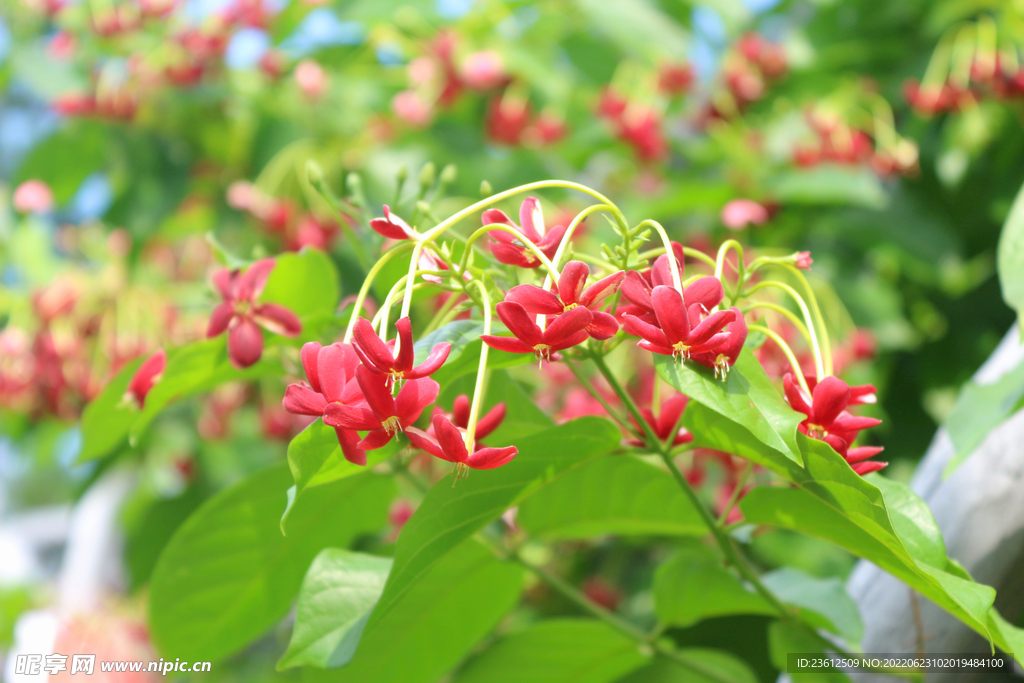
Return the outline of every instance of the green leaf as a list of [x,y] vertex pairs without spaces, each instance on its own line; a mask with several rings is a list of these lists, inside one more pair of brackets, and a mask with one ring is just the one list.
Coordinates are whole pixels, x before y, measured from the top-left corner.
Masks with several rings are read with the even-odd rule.
[[132,376],[145,359],[139,358],[127,363],[107,384],[100,393],[85,408],[82,415],[81,426],[83,446],[78,458],[79,463],[91,461],[106,455],[123,442],[140,413],[135,402],[122,404],[122,400]]
[[276,263],[268,278],[265,288],[259,300],[263,302],[272,302],[284,306],[301,318],[320,313],[333,313],[338,303],[340,295],[340,288],[337,271],[329,256],[323,252],[306,246],[299,253],[285,253],[275,258]]
[[797,426],[804,419],[803,415],[791,409],[770,381],[760,364],[749,349],[744,349],[724,381],[717,379],[713,370],[694,362],[676,363],[673,358],[658,355],[655,366],[663,379],[696,402],[705,406],[745,429],[765,445],[797,464],[802,464],[799,447],[796,441]]
[[654,590],[655,612],[661,621],[678,626],[689,626],[709,617],[737,614],[775,614],[774,610],[757,594],[746,589],[736,576],[724,568],[720,559],[703,547],[694,545],[683,549],[659,567],[655,575]]
[[[788,657],[790,653],[826,654],[822,643],[795,624],[781,621],[775,621],[769,627],[769,650],[772,664],[782,671],[788,670]],[[795,683],[842,683],[850,680],[845,673],[838,671],[822,671],[818,672],[800,672],[788,674]]]
[[371,619],[371,624],[384,617],[433,564],[458,545],[522,500],[530,492],[530,485],[542,476],[553,477],[559,472],[588,458],[609,452],[618,447],[620,432],[610,421],[600,418],[586,417],[533,434],[518,441],[519,454],[510,463],[497,469],[471,472],[468,479],[453,484],[446,478],[436,484],[428,493],[415,513],[402,530],[395,552],[395,564],[380,602]]
[[997,267],[1003,298],[1009,306],[1017,312],[1019,330],[1024,339],[1024,326],[1021,322],[1024,318],[1024,187],[1017,195],[1002,229],[997,248]]
[[850,168],[833,165],[822,165],[813,169],[797,169],[776,173],[768,185],[770,193],[779,200],[788,204],[858,206],[875,209],[884,208],[889,200],[876,175],[867,168]]
[[757,683],[758,678],[744,661],[727,652],[706,648],[684,648],[676,652],[677,657],[691,663],[690,667],[681,664],[662,656],[656,656],[649,665],[634,671],[623,678],[619,679],[618,683]]
[[863,624],[856,604],[846,591],[842,582],[837,578],[820,579],[793,568],[786,567],[765,574],[760,578],[766,587],[786,604],[799,608],[802,619],[813,626],[828,629],[853,645],[859,644],[863,636]]
[[388,507],[395,494],[394,480],[369,472],[314,489],[293,513],[288,536],[282,536],[278,524],[291,476],[283,461],[245,479],[209,499],[178,529],[162,553],[152,576],[149,600],[149,623],[153,640],[162,653],[204,661],[222,660],[258,637],[286,614],[311,561],[324,547],[345,547],[359,534],[374,531],[385,525]]
[[739,503],[746,520],[752,523],[797,530],[831,541],[889,572],[988,638],[987,614],[995,595],[995,590],[958,577],[912,558],[891,529],[887,530],[854,512],[848,515],[805,490],[758,487],[749,492]]
[[498,561],[491,550],[470,538],[431,567],[405,595],[402,601],[384,617],[369,624],[351,662],[339,671],[314,673],[310,678],[314,681],[343,681],[347,683],[381,683],[385,681],[400,681],[404,683],[433,683],[458,664],[475,645],[518,603],[526,571],[521,566]]
[[[41,180],[50,185],[56,204],[63,204],[71,199],[84,180],[93,173],[104,169],[109,157],[110,141],[103,125],[92,121],[69,121],[68,125],[33,147],[18,169],[17,184],[33,178]],[[52,78],[52,60],[46,60],[49,64],[47,70],[48,78]],[[75,150],[71,155],[67,150]]]
[[391,559],[333,548],[329,548],[320,552],[305,575],[299,594],[294,628],[288,648],[278,663],[278,670],[305,665],[323,668],[336,668],[344,665],[352,659],[370,613],[382,593],[392,563]]
[[1024,360],[998,380],[990,384],[980,385],[972,380],[963,385],[952,412],[944,424],[956,449],[945,470],[945,476],[949,475],[973,453],[990,432],[1024,405]]
[[605,535],[703,535],[708,531],[699,516],[668,473],[631,455],[595,459],[571,470],[526,500],[519,507],[516,523],[532,534],[549,538],[590,538]]
[[167,363],[161,379],[146,396],[145,406],[129,431],[129,440],[134,446],[144,433],[153,419],[165,408],[172,403],[192,395],[208,391],[224,383],[237,380],[249,380],[267,376],[282,376],[286,372],[278,359],[268,349],[264,349],[263,357],[251,367],[241,370],[232,366],[227,356],[225,335],[193,343],[169,352]]
[[288,446],[287,459],[295,484],[288,492],[287,505],[281,519],[281,527],[284,531],[291,512],[306,490],[365,472],[369,468],[388,459],[401,449],[401,443],[395,439],[382,448],[367,452],[367,466],[355,465],[344,458],[335,430],[317,419],[292,439]]
[[637,643],[603,622],[578,619],[556,619],[537,623],[504,638],[467,663],[454,679],[454,683],[599,683],[608,683],[645,664],[649,658],[641,653]]
[[944,541],[937,523],[930,509],[925,502],[905,484],[875,474],[868,477],[868,481],[882,492],[889,515],[897,534],[910,554],[916,559],[943,570],[948,562]]

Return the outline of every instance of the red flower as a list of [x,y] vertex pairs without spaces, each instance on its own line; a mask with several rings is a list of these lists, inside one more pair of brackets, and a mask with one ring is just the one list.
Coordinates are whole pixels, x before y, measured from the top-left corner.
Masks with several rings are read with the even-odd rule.
[[553,353],[576,345],[586,340],[590,336],[586,329],[593,319],[592,313],[587,308],[579,306],[559,315],[542,331],[521,304],[504,301],[495,306],[498,316],[515,337],[502,337],[482,334],[481,338],[489,347],[514,353],[535,353],[538,359],[551,361]]
[[845,410],[850,405],[873,402],[875,389],[870,385],[850,387],[843,381],[832,375],[811,386],[812,396],[808,397],[793,380],[792,375],[786,374],[784,378],[785,394],[792,408],[805,414],[807,418],[798,426],[801,432],[814,438],[823,440],[830,445],[850,463],[858,474],[863,474],[883,468],[885,463],[863,462],[883,451],[878,447],[868,447],[848,448],[862,430],[879,425],[881,421],[873,418],[853,416]]
[[404,431],[418,419],[424,409],[436,400],[439,390],[438,383],[428,378],[407,381],[395,398],[387,387],[386,377],[374,373],[364,365],[356,367],[356,379],[368,407],[345,405],[334,402],[327,404],[324,413],[324,422],[331,426],[347,430],[370,430],[368,434],[356,446],[364,451],[383,447],[399,431]]
[[246,368],[257,362],[261,358],[263,348],[262,327],[276,334],[293,337],[301,332],[301,324],[297,316],[285,307],[273,303],[260,304],[256,300],[260,295],[275,264],[274,259],[263,259],[253,264],[243,273],[239,270],[222,269],[213,276],[213,280],[224,301],[213,310],[208,326],[207,337],[212,338],[228,330],[228,354],[233,365],[238,368]]
[[[687,430],[677,426],[680,418],[689,400],[685,394],[676,394],[662,404],[659,414],[655,416],[652,410],[647,408],[640,409],[641,414],[656,436],[663,442],[671,438],[671,446],[693,442],[693,436]],[[631,415],[630,418],[637,432],[641,437],[628,440],[628,444],[639,447],[644,445],[642,438],[644,432],[641,425]]]
[[[293,414],[322,417],[328,404],[357,405],[364,403],[362,393],[355,379],[356,368],[359,364],[359,359],[351,345],[338,343],[323,347],[317,342],[308,342],[303,346],[301,354],[303,367],[309,384],[302,382],[289,385],[282,403],[283,407]],[[356,431],[335,428],[345,459],[358,465],[366,465],[365,452],[356,446],[360,439]]]
[[[628,271],[621,285],[622,296],[630,305],[623,306],[616,312],[620,315],[630,313],[652,323],[656,322],[651,295],[652,287],[660,285],[674,286],[674,281],[668,256],[664,254],[656,258],[651,268],[645,271]],[[709,278],[702,278],[690,286],[700,284],[697,289],[693,289],[690,295],[693,302],[697,302],[697,293],[702,292],[699,299],[709,309],[717,305],[725,294],[720,284],[716,288]],[[680,281],[684,279],[685,264],[682,245],[673,241],[672,246]],[[704,292],[703,288],[709,287],[710,291]],[[713,299],[717,294],[718,300]]]
[[360,318],[354,327],[353,342],[356,353],[370,371],[387,377],[389,385],[397,380],[414,380],[427,377],[443,365],[449,355],[452,344],[443,341],[432,348],[427,358],[421,365],[413,367],[415,352],[410,319],[406,317],[396,321],[395,326],[398,331],[399,350],[397,356],[394,355],[395,340],[390,340],[386,343],[374,332],[372,324],[364,318]]
[[601,311],[594,310],[602,301],[616,291],[625,276],[622,270],[604,278],[584,289],[590,268],[584,263],[579,261],[571,261],[563,268],[557,286],[548,291],[534,285],[519,285],[510,289],[504,300],[519,304],[529,313],[534,314],[557,315],[580,306],[590,309],[593,317],[592,321],[587,327],[588,334],[597,339],[603,340],[615,335],[619,328],[618,323],[612,315]]
[[[540,201],[533,197],[527,197],[520,206],[520,226],[516,225],[505,213],[497,209],[488,209],[482,213],[482,225],[503,224],[517,229],[549,259],[555,255],[567,227],[559,225],[546,231]],[[492,252],[499,262],[524,268],[536,268],[541,265],[535,254],[521,241],[511,234],[503,231],[493,231],[489,234],[493,239]]]
[[[482,445],[481,440],[498,428],[506,415],[506,404],[502,402],[497,404],[482,417],[478,419],[475,430],[475,439],[478,447]],[[461,393],[454,401],[452,414],[450,418],[451,422],[464,431],[468,427],[471,405],[467,395]],[[437,413],[445,414],[437,408]],[[428,433],[433,434],[432,426]]]
[[159,349],[141,364],[132,377],[127,387],[125,397],[135,401],[140,409],[144,407],[145,398],[156,382],[158,382],[166,366],[166,354],[163,349]]
[[[694,354],[713,353],[717,355],[719,347],[729,339],[729,333],[720,330],[734,320],[736,313],[732,310],[715,312],[702,319],[703,313],[708,309],[700,299],[707,295],[708,287],[700,284],[707,280],[714,280],[720,290],[721,285],[717,278],[707,277],[699,280],[686,289],[683,296],[672,287],[661,285],[654,288],[651,295],[657,326],[629,313],[624,316],[625,328],[628,333],[642,338],[638,345],[653,352],[684,360]],[[701,285],[694,293],[691,301],[690,290]]]
[[383,205],[384,217],[371,219],[370,224],[371,228],[386,238],[399,240],[406,239],[413,239],[416,235],[415,230],[410,226],[403,219],[396,215],[391,213],[388,205]]
[[887,466],[888,462],[874,461],[868,460],[883,451],[883,447],[876,447],[866,446],[850,448],[845,440],[835,435],[829,435],[822,439],[841,455],[851,466],[856,473],[862,476],[882,469]]
[[432,422],[434,436],[415,428],[407,428],[406,434],[413,445],[439,458],[457,464],[457,470],[462,466],[478,469],[491,469],[499,467],[511,461],[519,451],[513,446],[498,448],[485,447],[476,449],[470,454],[464,441],[463,432],[443,415],[434,415]]
[[735,317],[733,321],[727,325],[726,330],[729,334],[729,338],[715,350],[711,351],[691,354],[690,359],[714,369],[717,377],[720,371],[725,376],[738,359],[748,335],[748,329],[739,307],[732,307]]

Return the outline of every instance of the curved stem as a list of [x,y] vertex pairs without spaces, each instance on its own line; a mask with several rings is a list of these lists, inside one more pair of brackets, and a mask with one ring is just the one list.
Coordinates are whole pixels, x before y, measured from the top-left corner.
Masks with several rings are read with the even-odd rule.
[[570,244],[572,236],[578,226],[591,214],[601,210],[612,212],[608,204],[596,204],[583,209],[572,221],[565,232],[552,260],[553,265],[557,268],[561,260],[568,245]]
[[801,271],[792,265],[788,264],[784,266],[794,275],[804,288],[810,301],[811,309],[815,317],[815,323],[821,331],[823,360],[826,372],[825,376],[833,374],[834,370],[831,346],[826,325],[816,297],[809,282]]
[[[487,344],[481,344],[480,358],[478,366],[478,370],[474,388],[474,393],[467,425],[465,440],[467,451],[472,455],[475,444],[475,431],[483,398],[487,369],[487,364],[489,348]],[[484,318],[484,334],[490,334],[492,323],[491,302],[484,283],[480,280],[473,280],[477,285],[482,301],[482,306]]]
[[773,340],[782,350],[791,366],[801,388],[810,396],[811,392],[808,386],[800,365],[788,343],[784,340],[775,332],[763,326],[751,324],[747,328],[752,331],[760,331]]
[[668,258],[674,286],[681,295],[683,291],[679,270],[680,269],[675,256],[671,241],[662,225],[656,221],[648,219],[641,222],[637,227],[650,226],[660,235],[664,244],[665,253]]
[[601,258],[589,255],[587,254],[577,253],[573,255],[575,259],[602,268],[611,272],[618,271],[619,267]]
[[[826,375],[822,352],[815,329],[815,325],[807,305],[803,297],[790,286],[778,281],[765,281],[742,293],[742,297],[748,297],[759,290],[769,287],[775,287],[782,290],[791,296],[800,308],[806,322],[816,366],[817,380],[821,381]],[[794,365],[794,371],[802,375],[799,371],[799,365]]]
[[[732,249],[736,251],[737,257],[737,283],[736,290],[733,295],[730,295],[730,302],[733,306],[740,295],[741,286],[744,280],[744,271],[745,265],[742,245],[736,240],[730,239],[723,242],[718,251],[715,263],[715,275],[721,282],[724,272],[725,260],[729,250]],[[719,304],[719,309],[723,304]]]
[[805,324],[798,316],[788,309],[780,305],[769,302],[757,302],[747,307],[743,308],[741,312],[746,313],[758,309],[766,309],[771,310],[784,316],[792,322],[810,346],[810,334]]
[[397,255],[405,251],[410,245],[410,243],[402,243],[383,254],[377,262],[369,271],[357,295],[353,310],[343,338],[343,342],[347,343],[351,341],[355,323],[362,309],[363,303],[375,278],[389,261]]
[[559,274],[550,260],[541,252],[537,246],[518,230],[510,226],[496,223],[479,228],[467,239],[465,248],[459,266],[459,272],[465,272],[473,244],[481,237],[488,232],[496,230],[511,233],[528,248],[549,273],[549,277],[553,277],[557,280]]
[[[396,283],[389,292],[381,308],[374,317],[372,322],[375,327],[379,325],[379,335],[382,339],[386,339],[385,335],[386,333],[390,309],[394,302],[394,298],[401,287],[407,280],[408,276],[403,276]],[[443,271],[421,270],[417,270],[414,275],[427,274],[441,274]],[[422,282],[414,285],[411,289],[413,291],[432,285],[434,283]],[[402,296],[406,296],[409,292],[409,289],[406,289]],[[395,352],[397,354],[397,345]]]

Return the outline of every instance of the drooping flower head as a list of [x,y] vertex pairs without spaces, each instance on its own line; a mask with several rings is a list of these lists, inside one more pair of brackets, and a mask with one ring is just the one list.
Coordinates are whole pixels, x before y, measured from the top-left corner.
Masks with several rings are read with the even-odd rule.
[[729,370],[736,362],[742,350],[748,335],[748,329],[740,308],[734,306],[731,310],[734,314],[734,319],[726,326],[725,330],[729,335],[727,340],[712,350],[691,354],[689,358],[701,364],[714,369],[717,378],[720,373],[723,378],[727,376]]
[[[670,440],[670,445],[677,445],[693,442],[693,435],[687,430],[679,425],[679,421],[685,409],[689,399],[686,395],[680,393],[674,395],[663,402],[657,415],[649,408],[641,408],[640,413],[655,435],[663,442]],[[630,419],[639,438],[630,438],[627,443],[636,446],[644,446],[643,438],[644,430],[631,414]]]
[[[290,384],[281,405],[292,414],[322,417],[330,404],[359,406],[366,403],[355,377],[356,368],[359,364],[359,359],[351,344],[335,343],[323,348],[318,342],[309,342],[303,346],[301,354],[302,363],[308,382]],[[346,460],[358,465],[366,465],[365,451],[357,446],[360,438],[356,431],[334,427]]]
[[394,398],[387,386],[387,377],[370,371],[364,364],[356,367],[356,380],[366,402],[366,406],[352,406],[334,402],[327,405],[324,412],[324,422],[329,425],[346,430],[370,431],[357,445],[359,449],[370,450],[386,445],[397,432],[405,430],[418,419],[424,409],[435,401],[439,392],[439,385],[433,379],[425,378],[407,381]]
[[388,205],[383,206],[384,217],[371,219],[370,224],[371,228],[383,236],[389,239],[401,240],[406,239],[413,239],[418,236],[415,230],[404,220],[391,212]]
[[[537,247],[542,254],[549,259],[555,255],[567,227],[559,225],[547,230],[539,200],[533,197],[527,197],[522,203],[520,209],[520,225],[516,225],[505,213],[497,209],[489,209],[483,212],[482,219],[483,225],[501,224],[513,227]],[[520,240],[508,232],[495,230],[488,234],[494,240],[491,244],[493,254],[499,262],[524,268],[537,268],[542,264],[534,253]]]
[[608,313],[597,310],[606,298],[616,292],[626,275],[622,270],[609,275],[588,287],[585,287],[590,268],[582,261],[571,261],[564,266],[557,284],[549,291],[534,285],[519,285],[511,288],[506,295],[505,301],[518,303],[530,314],[558,315],[579,306],[589,309],[592,314],[592,321],[586,328],[590,336],[600,340],[607,339],[615,335],[619,328],[618,324],[614,317]]
[[[353,346],[360,359],[370,371],[387,377],[389,385],[397,381],[419,379],[430,375],[443,365],[449,354],[452,345],[448,342],[439,343],[433,347],[425,361],[418,366],[413,366],[415,352],[410,318],[406,317],[396,321],[395,326],[398,332],[398,341],[392,340],[385,342],[374,332],[372,324],[364,318],[360,318],[355,324],[353,336]],[[398,346],[397,356],[395,352],[396,342]]]
[[[484,415],[478,419],[475,429],[476,448],[482,447],[481,441],[498,428],[505,418],[507,408],[505,402],[500,402]],[[450,419],[453,424],[463,430],[467,430],[471,409],[471,403],[467,394],[461,394],[454,399],[452,414],[447,416],[441,408],[435,408],[435,415],[440,414]],[[428,433],[433,435],[432,425]]]
[[517,455],[518,449],[513,446],[497,448],[488,447],[476,448],[470,453],[465,442],[464,432],[443,415],[437,413],[432,420],[433,435],[412,427],[405,430],[410,441],[416,446],[439,458],[456,464],[456,477],[464,468],[483,469],[493,469],[508,463]]
[[580,344],[590,336],[586,329],[593,317],[590,310],[580,305],[555,317],[545,329],[541,330],[530,314],[518,303],[504,301],[495,306],[498,316],[515,337],[504,337],[492,335],[482,335],[481,339],[492,348],[513,353],[534,353],[539,360],[551,361],[555,352]]
[[704,277],[689,286],[682,295],[672,287],[660,285],[652,289],[651,300],[656,320],[656,325],[631,314],[624,315],[625,328],[628,333],[642,338],[638,345],[655,353],[672,356],[678,361],[689,359],[693,354],[713,353],[717,357],[719,348],[729,339],[729,333],[721,330],[734,320],[736,313],[732,310],[714,312],[703,316],[710,309],[704,302],[715,299],[714,295],[708,296],[717,283],[717,291],[721,292],[721,284],[715,277]]
[[295,314],[283,306],[271,303],[262,303],[257,302],[275,265],[274,259],[263,259],[252,264],[245,272],[224,268],[214,274],[213,281],[224,301],[215,308],[211,316],[207,331],[208,339],[228,331],[228,353],[232,364],[239,368],[246,368],[257,362],[262,355],[263,341],[260,327],[281,335],[293,337],[301,333],[301,323]]
[[135,402],[140,409],[144,408],[145,398],[154,385],[159,381],[166,366],[166,352],[161,348],[156,351],[146,360],[142,363],[131,378],[127,387],[125,397]]

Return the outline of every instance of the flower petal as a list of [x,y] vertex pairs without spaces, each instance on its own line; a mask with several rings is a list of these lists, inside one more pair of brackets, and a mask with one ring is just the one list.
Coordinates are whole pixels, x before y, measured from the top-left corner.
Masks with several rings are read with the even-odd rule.
[[628,301],[649,313],[654,312],[653,303],[651,297],[652,289],[649,283],[636,271],[629,271],[626,274],[621,285],[622,296]]
[[367,430],[380,428],[381,423],[371,411],[361,406],[347,406],[336,403],[327,403],[323,413],[323,422],[327,425],[345,430]]
[[403,429],[417,420],[425,408],[434,403],[439,393],[439,384],[434,380],[427,378],[406,381],[395,400],[396,409],[394,414],[398,416]]
[[396,215],[391,213],[388,206],[383,206],[384,218],[375,218],[370,221],[370,227],[383,236],[389,239],[401,240],[410,238],[414,233],[413,229],[402,219]]
[[453,403],[453,421],[456,426],[463,428],[467,428],[471,409],[471,405],[467,394],[460,394],[455,399]]
[[659,326],[669,341],[673,344],[680,342],[687,342],[690,335],[689,322],[683,304],[683,297],[673,287],[658,285],[652,291],[652,301]]
[[322,415],[328,403],[321,394],[310,387],[303,384],[292,384],[287,387],[282,404],[285,410],[294,414],[314,416],[318,417]]
[[544,340],[544,334],[540,329],[522,305],[512,302],[501,302],[496,305],[496,311],[500,319],[513,334],[531,349]]
[[688,339],[688,345],[696,347],[705,344],[709,339],[735,320],[736,312],[732,309],[724,311],[716,311],[703,320],[701,323],[691,330]]
[[845,456],[847,462],[852,464],[867,460],[875,456],[884,451],[883,447],[862,446],[850,449]]
[[[477,422],[475,433],[475,437],[477,442],[486,437],[499,427],[506,415],[506,404],[502,402],[497,404]],[[458,419],[458,415],[456,412],[456,424],[459,424]]]
[[619,271],[603,278],[585,289],[579,299],[578,303],[589,308],[593,308],[595,304],[597,304],[616,292],[627,274],[623,271]]
[[888,464],[887,462],[873,461],[867,461],[854,464],[852,467],[855,473],[862,476],[885,468]]
[[235,295],[237,300],[244,301],[252,301],[259,297],[263,290],[270,274],[276,264],[274,258],[265,258],[257,261],[248,267],[244,273],[239,277],[235,286]]
[[662,439],[666,438],[672,431],[678,422],[680,417],[688,404],[688,397],[683,394],[675,394],[663,403],[658,416],[656,428]]
[[557,351],[572,347],[585,342],[589,337],[589,333],[584,329],[561,339],[550,344],[552,351]]
[[564,308],[563,302],[554,294],[537,286],[527,284],[513,287],[506,292],[505,301],[519,304],[530,314],[558,315],[563,312]]
[[360,466],[366,466],[366,455],[365,450],[359,448],[360,438],[356,431],[339,429],[336,427],[335,431],[344,456],[348,461]]
[[626,332],[634,336],[640,337],[647,341],[662,347],[671,348],[672,344],[662,330],[654,325],[649,323],[634,315],[628,314],[624,316],[624,325]]
[[491,335],[481,335],[481,338],[485,344],[494,349],[511,353],[532,353],[535,348],[514,337],[506,337]]
[[373,412],[376,418],[381,422],[397,414],[395,401],[386,385],[386,377],[373,373],[364,365],[357,368],[356,377],[358,384],[369,407]]
[[694,304],[700,304],[705,311],[711,311],[721,302],[724,296],[724,289],[720,280],[713,276],[707,276],[698,279],[685,288],[683,297],[687,310]]
[[347,382],[350,378],[346,376],[345,367],[346,358],[350,351],[343,344],[335,343],[321,349],[317,357],[317,367],[316,374],[320,387],[320,391],[328,402],[339,401]]
[[543,332],[543,342],[554,347],[570,337],[574,336],[583,331],[586,338],[585,329],[593,320],[593,313],[584,307],[576,307],[556,317]]
[[[663,254],[658,256],[653,265],[651,271],[651,280],[653,286],[666,286],[675,287],[675,281],[672,276],[671,265],[667,255]],[[683,282],[684,264],[682,260],[677,259],[676,263],[677,271],[680,277],[680,282]]]
[[391,441],[393,434],[381,428],[370,431],[361,441],[356,444],[357,448],[364,450],[374,450],[383,446]]
[[614,316],[610,314],[600,311],[592,311],[592,322],[588,325],[586,329],[590,336],[599,340],[605,340],[615,335],[619,329],[619,325]]
[[301,360],[306,377],[310,385],[315,392],[320,393],[321,389],[318,378],[318,354],[323,346],[318,342],[313,341],[305,343],[301,350]]
[[438,458],[451,462],[451,460],[443,450],[435,438],[431,436],[427,433],[417,428],[409,427],[404,432],[410,441],[414,446],[423,450]]
[[819,382],[813,391],[812,410],[812,422],[826,427],[834,422],[847,407],[850,394],[848,384],[834,376],[829,376]]
[[800,386],[795,381],[791,373],[786,373],[783,379],[784,389],[784,393],[794,411],[800,412],[810,417],[812,412],[810,402],[810,398],[805,394]]
[[560,299],[565,305],[574,304],[581,304],[580,299],[585,287],[586,281],[590,273],[589,267],[581,261],[569,261],[562,269],[558,282],[558,290]]
[[234,300],[234,291],[238,273],[228,268],[223,268],[214,273],[212,279],[217,290],[225,301],[230,301]]
[[266,303],[254,308],[253,317],[261,326],[278,335],[292,337],[296,336],[301,332],[302,326],[297,316],[287,308],[273,303]]
[[411,322],[408,316],[395,321],[395,326],[398,332],[398,342],[399,350],[393,366],[396,371],[403,372],[411,370],[413,366],[415,353],[413,340]]
[[538,268],[541,264],[535,255],[527,248],[496,242],[491,242],[491,249],[495,259],[504,264],[529,269]]
[[[487,209],[482,214],[482,225],[501,224],[516,227],[514,223],[510,217],[502,211],[497,209]],[[494,233],[494,235],[500,234],[502,233]]]
[[468,458],[467,463],[471,468],[478,469],[493,469],[504,465],[511,461],[518,453],[518,449],[514,446],[499,448],[494,448],[490,447],[477,450]]
[[166,353],[161,347],[139,366],[129,382],[126,391],[137,403],[140,408],[144,407],[145,398],[166,367]]
[[210,318],[207,330],[207,338],[211,338],[221,334],[227,330],[232,319],[235,315],[235,311],[232,303],[226,301],[217,305],[213,311]]
[[364,318],[360,317],[355,324],[353,332],[353,345],[366,366],[375,372],[382,374],[390,373],[395,368],[395,360],[391,352],[374,330],[372,324]]
[[442,342],[434,346],[423,363],[404,374],[406,379],[419,379],[428,376],[437,370],[446,362],[451,350],[451,342]]
[[567,229],[566,226],[556,225],[548,230],[548,231],[537,244],[539,249],[547,258],[551,259],[561,244],[564,235]]
[[229,331],[227,344],[228,354],[233,365],[237,368],[246,368],[256,363],[262,355],[263,345],[262,333],[258,325],[249,318],[242,318],[238,325]]
[[538,199],[534,197],[527,197],[522,203],[520,207],[520,228],[524,235],[532,242],[536,244],[544,235],[546,231],[543,215],[540,203]]
[[468,461],[468,452],[461,431],[443,415],[439,414],[433,417],[432,425],[438,442],[450,461],[464,463]]

